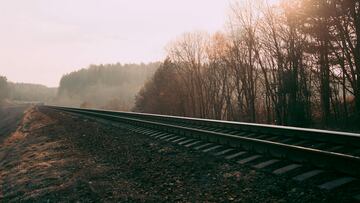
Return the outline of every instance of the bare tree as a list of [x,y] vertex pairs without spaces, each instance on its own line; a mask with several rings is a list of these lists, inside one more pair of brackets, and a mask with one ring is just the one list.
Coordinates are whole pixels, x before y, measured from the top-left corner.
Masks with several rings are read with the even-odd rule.
[[199,32],[193,33],[185,33],[168,47],[168,54],[170,58],[176,65],[178,73],[184,84],[187,90],[188,95],[187,97],[189,101],[187,107],[189,110],[190,108],[191,116],[200,117],[205,117],[206,111],[206,104],[204,87],[204,83],[202,75],[204,71],[203,63],[205,62],[206,58],[206,54],[205,49],[208,42],[208,38],[207,34]]

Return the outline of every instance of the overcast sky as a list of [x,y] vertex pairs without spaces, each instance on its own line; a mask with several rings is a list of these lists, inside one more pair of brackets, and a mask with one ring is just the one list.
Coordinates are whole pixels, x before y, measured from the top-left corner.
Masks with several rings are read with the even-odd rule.
[[0,0],[0,75],[5,75],[10,81],[21,82],[39,83],[49,86],[57,86],[62,74],[86,67],[90,64],[109,63],[136,63],[162,60],[165,56],[164,48],[168,42],[185,32],[194,31],[206,31],[211,33],[224,28],[227,17],[229,4],[229,0],[83,0]]

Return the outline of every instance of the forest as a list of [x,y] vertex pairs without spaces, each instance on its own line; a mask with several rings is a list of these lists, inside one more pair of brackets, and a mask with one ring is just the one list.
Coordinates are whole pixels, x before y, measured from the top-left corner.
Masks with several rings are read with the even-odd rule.
[[224,29],[212,34],[199,31],[185,33],[171,41],[166,47],[167,55],[165,61],[146,64],[106,64],[94,65],[63,75],[58,89],[37,85],[23,84],[7,82],[6,77],[0,77],[0,102],[8,98],[13,100],[44,101],[51,104],[121,110],[225,120],[334,129],[358,129],[360,124],[360,2],[353,0],[304,0],[282,1],[276,4],[261,0],[241,0],[230,3],[228,18]]
[[22,83],[16,83],[7,81],[7,78],[3,76],[0,76],[0,104],[4,102],[5,102],[6,99],[8,103],[9,101],[22,102],[49,102],[53,101],[56,95],[57,89],[58,88],[50,88],[43,85],[36,84]]
[[52,102],[55,97],[57,92],[57,88],[50,88],[46,86],[38,84],[20,83],[16,83],[10,82],[8,83],[9,91],[9,98],[12,100],[19,101],[40,102]]
[[205,118],[295,126],[346,129],[359,128],[360,118],[360,2],[353,0],[302,0],[284,1],[276,5],[258,0],[245,0],[232,3],[226,28],[214,34],[199,32],[184,33],[166,46],[167,57],[151,79],[140,91],[137,96],[133,111]]
[[75,106],[110,109],[117,110],[129,110],[133,107],[135,96],[144,84],[154,73],[161,63],[155,61],[154,63],[144,64],[109,64],[91,65],[87,68],[86,68],[66,74],[61,78],[56,99],[53,103],[58,105]]
[[8,87],[7,78],[3,76],[0,75],[0,106],[8,97],[9,91]]
[[152,76],[161,63],[159,62],[144,64],[122,64],[118,63],[114,64],[106,64],[94,65],[63,75],[59,83],[59,88],[50,88],[43,85],[22,83],[16,83],[8,81],[5,76],[0,76],[0,103],[23,102],[42,102],[53,105],[69,106],[93,108],[98,108],[128,111],[134,106],[135,100],[135,96],[144,85]]

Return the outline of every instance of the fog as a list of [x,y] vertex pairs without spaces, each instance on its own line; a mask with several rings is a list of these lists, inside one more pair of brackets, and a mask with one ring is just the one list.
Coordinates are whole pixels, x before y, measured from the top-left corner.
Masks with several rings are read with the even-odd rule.
[[48,102],[51,104],[71,106],[75,106],[110,109],[117,110],[130,110],[134,104],[135,96],[148,79],[149,80],[161,63],[137,64],[124,64],[116,63],[118,64],[92,65],[90,67],[69,73],[65,75],[61,78],[60,85],[58,89],[56,98]]
[[0,5],[0,30],[1,34],[0,41],[0,75],[4,75],[11,81],[41,84],[51,87],[57,87],[63,74],[87,67],[91,64],[114,63],[135,63],[160,61],[165,58],[164,48],[168,42],[183,32],[198,30],[213,32],[221,28],[224,23],[229,2],[221,0],[199,0],[195,1],[187,0],[176,1],[158,0],[153,1],[137,0],[112,0],[102,1],[98,0],[56,1],[37,0],[31,1],[9,0],[1,0]]

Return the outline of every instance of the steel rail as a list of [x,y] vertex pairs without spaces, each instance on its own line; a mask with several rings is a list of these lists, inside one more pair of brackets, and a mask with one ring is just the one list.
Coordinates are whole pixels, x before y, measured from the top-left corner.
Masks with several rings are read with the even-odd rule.
[[[172,116],[159,115],[155,114],[140,113],[128,112],[116,111],[112,111],[97,109],[88,109],[84,108],[83,110],[90,110],[94,112],[103,113],[113,115],[119,115],[134,118],[144,119],[148,120],[171,123],[181,123],[194,125],[211,127],[226,130],[231,130],[244,132],[259,133],[270,135],[282,136],[298,138],[323,142],[330,143],[345,145],[360,148],[360,134],[334,131],[304,128],[284,126],[269,125],[265,124],[260,124],[240,122],[226,121],[206,119]],[[51,106],[55,108],[67,109],[71,109],[71,107],[67,107]]]
[[[343,154],[304,147],[253,138],[246,137],[211,131],[169,124],[156,121],[146,120],[147,115],[141,118],[128,116],[134,113],[115,112],[95,109],[83,109],[66,107],[48,106],[47,107],[59,110],[110,120],[148,128],[184,136],[217,143],[230,146],[236,148],[240,148],[252,151],[257,153],[284,159],[284,158],[298,163],[307,163],[322,168],[339,171],[355,177],[360,177],[360,157]],[[344,139],[359,139],[358,135],[355,136],[345,133],[348,137]],[[329,131],[310,130],[310,132],[329,133]],[[331,132],[332,135],[336,135],[336,132]],[[292,132],[297,129],[291,128]],[[344,133],[340,133],[339,137]]]

